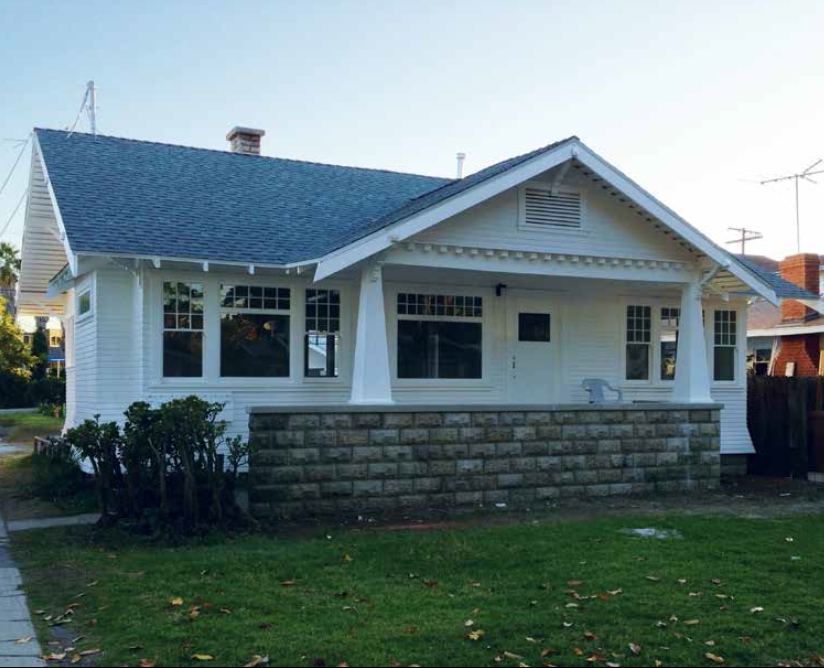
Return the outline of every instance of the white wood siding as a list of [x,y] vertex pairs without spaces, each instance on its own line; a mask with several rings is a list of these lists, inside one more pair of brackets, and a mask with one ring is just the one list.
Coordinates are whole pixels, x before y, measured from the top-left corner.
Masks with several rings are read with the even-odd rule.
[[[627,206],[573,170],[564,179],[564,186],[573,186],[581,190],[584,200],[582,225],[580,230],[555,228],[537,229],[519,224],[519,188],[513,188],[415,237],[415,242],[487,248],[589,255],[663,261],[690,261],[693,257],[675,241]],[[550,184],[557,168],[546,175],[546,182]]]

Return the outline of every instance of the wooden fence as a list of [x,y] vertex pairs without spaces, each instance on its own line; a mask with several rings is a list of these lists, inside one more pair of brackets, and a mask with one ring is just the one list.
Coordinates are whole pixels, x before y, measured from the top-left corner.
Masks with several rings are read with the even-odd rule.
[[756,474],[806,478],[809,471],[813,470],[812,459],[813,441],[820,431],[816,413],[824,410],[824,378],[750,377],[748,387],[748,426],[757,454],[751,459],[750,472]]

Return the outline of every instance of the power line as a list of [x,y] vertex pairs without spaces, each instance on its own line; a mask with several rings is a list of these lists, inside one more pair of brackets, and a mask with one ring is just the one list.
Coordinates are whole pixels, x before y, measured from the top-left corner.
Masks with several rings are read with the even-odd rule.
[[0,232],[0,238],[2,238],[5,234],[9,228],[18,211],[22,205],[29,191],[28,187],[23,193],[6,224]]
[[799,181],[804,180],[817,185],[817,182],[810,177],[824,173],[824,169],[815,170],[824,160],[820,159],[801,172],[774,178],[763,180],[760,183],[764,185],[793,180],[795,189],[795,201],[796,215],[798,252],[801,253],[801,232],[800,209]]
[[3,193],[22,158],[31,137],[31,133],[26,139],[12,166],[10,171],[3,183],[0,187],[0,196]]

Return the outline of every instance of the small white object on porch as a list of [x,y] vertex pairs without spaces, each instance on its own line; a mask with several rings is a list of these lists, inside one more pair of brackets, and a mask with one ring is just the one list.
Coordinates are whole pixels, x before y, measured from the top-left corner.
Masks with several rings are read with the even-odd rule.
[[712,403],[708,361],[703,317],[702,294],[703,290],[701,281],[697,279],[685,285],[682,294],[679,327],[678,354],[675,378],[674,397],[675,402],[692,403]]
[[383,288],[382,262],[373,258],[368,260],[362,270],[352,384],[350,402],[354,404],[393,404],[392,394]]

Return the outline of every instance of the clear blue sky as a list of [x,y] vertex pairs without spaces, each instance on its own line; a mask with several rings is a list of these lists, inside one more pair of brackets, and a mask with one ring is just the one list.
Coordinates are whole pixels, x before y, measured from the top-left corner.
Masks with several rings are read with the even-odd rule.
[[[0,138],[24,138],[33,126],[66,127],[73,122],[88,78],[99,85],[99,131],[106,134],[216,148],[225,148],[225,133],[235,123],[265,128],[264,154],[452,176],[455,151],[467,151],[469,171],[574,133],[719,242],[728,239],[727,227],[747,225],[768,235],[751,250],[779,256],[795,252],[792,186],[764,188],[749,181],[796,170],[824,156],[824,4],[819,0],[675,3],[638,1],[593,3],[497,1],[419,2],[278,2],[116,2],[0,0],[2,91],[0,106]],[[824,253],[824,177],[821,186],[801,186],[805,250]],[[0,228],[27,186],[28,158],[0,200]],[[0,183],[14,161],[14,145],[0,141]],[[6,237],[19,244],[23,219],[19,214]]]

